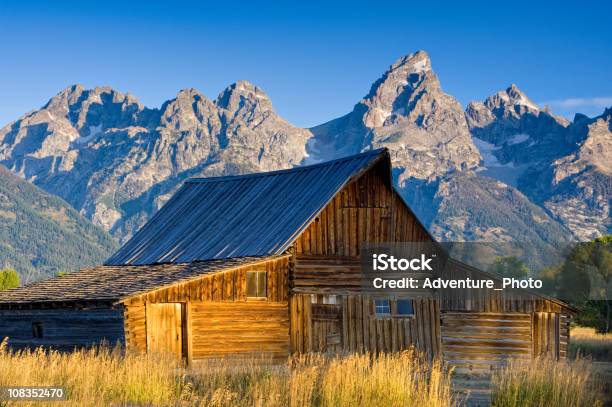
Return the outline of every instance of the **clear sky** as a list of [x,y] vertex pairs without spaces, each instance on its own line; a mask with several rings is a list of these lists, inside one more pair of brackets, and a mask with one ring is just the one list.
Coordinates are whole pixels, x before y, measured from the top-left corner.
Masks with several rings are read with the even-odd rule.
[[0,126],[43,104],[69,84],[80,83],[88,87],[108,85],[133,94],[147,106],[156,108],[182,88],[195,87],[212,99],[229,84],[244,78],[261,87],[269,94],[276,109],[286,119],[299,126],[316,125],[348,112],[368,91],[372,83],[400,56],[422,49],[428,52],[444,89],[465,104],[471,100],[480,100],[514,82],[535,102],[551,104],[552,110],[567,116],[578,110],[594,116],[612,103],[612,2],[565,4],[561,2],[517,1],[431,3],[424,1],[332,2],[328,1],[264,2],[159,2],[101,1],[88,5],[84,2],[32,1],[0,3]]

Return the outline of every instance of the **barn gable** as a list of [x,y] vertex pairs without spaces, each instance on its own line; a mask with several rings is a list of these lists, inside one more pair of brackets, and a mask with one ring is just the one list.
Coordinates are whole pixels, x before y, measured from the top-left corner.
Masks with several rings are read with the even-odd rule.
[[387,150],[375,150],[353,156],[315,165],[267,173],[188,180],[145,226],[115,254],[107,260],[106,265],[137,265],[161,263],[176,263],[249,256],[264,256],[282,254],[313,219],[341,189],[377,163],[384,160],[388,171],[386,182],[391,186],[390,159]]

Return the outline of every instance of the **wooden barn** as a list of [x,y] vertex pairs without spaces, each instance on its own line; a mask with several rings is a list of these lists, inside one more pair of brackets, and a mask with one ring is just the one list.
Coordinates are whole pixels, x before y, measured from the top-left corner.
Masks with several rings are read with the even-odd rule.
[[[104,265],[0,293],[0,337],[8,337],[12,348],[41,345],[67,349],[105,342],[124,344],[128,349],[145,352],[168,351],[191,362],[212,357],[248,357],[264,355],[279,361],[296,352],[330,352],[397,351],[413,346],[458,365],[493,366],[511,357],[528,358],[544,354],[559,358],[566,357],[569,338],[569,319],[574,310],[558,300],[529,293],[491,292],[460,294],[442,291],[430,299],[366,294],[361,290],[359,254],[363,243],[406,242],[433,242],[432,238],[393,187],[389,152],[382,149],[324,163],[268,173],[188,180],[151,220]],[[448,258],[447,276],[477,276],[483,272]]]

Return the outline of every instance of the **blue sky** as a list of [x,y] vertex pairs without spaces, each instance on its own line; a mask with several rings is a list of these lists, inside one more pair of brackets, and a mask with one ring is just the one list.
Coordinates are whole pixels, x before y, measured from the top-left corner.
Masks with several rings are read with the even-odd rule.
[[514,82],[535,102],[551,104],[553,111],[566,115],[579,111],[593,115],[612,105],[612,7],[609,2],[574,4],[537,2],[442,2],[431,5],[408,2],[234,2],[151,2],[107,1],[87,5],[82,2],[3,2],[0,6],[0,126],[30,110],[39,107],[60,90],[75,82],[86,86],[109,85],[134,95],[146,105],[154,107],[175,96],[180,88],[195,87],[212,99],[229,84],[244,78],[262,87],[270,95],[277,112],[299,127],[316,125],[348,112],[369,89],[371,84],[400,56],[422,49],[428,52],[445,91],[456,97],[464,105],[471,100],[480,100]]

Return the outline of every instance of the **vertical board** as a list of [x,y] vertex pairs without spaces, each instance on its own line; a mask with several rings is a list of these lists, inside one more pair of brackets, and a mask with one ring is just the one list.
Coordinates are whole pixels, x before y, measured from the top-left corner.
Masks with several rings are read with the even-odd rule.
[[169,353],[181,358],[183,357],[183,304],[179,303],[146,303],[146,310],[147,332],[147,351],[155,353]]
[[533,328],[532,326],[534,340],[533,345],[533,353],[535,357],[546,357],[556,359],[567,356],[567,338],[569,334],[569,330],[568,321],[560,313],[542,312],[535,312],[533,315]]

